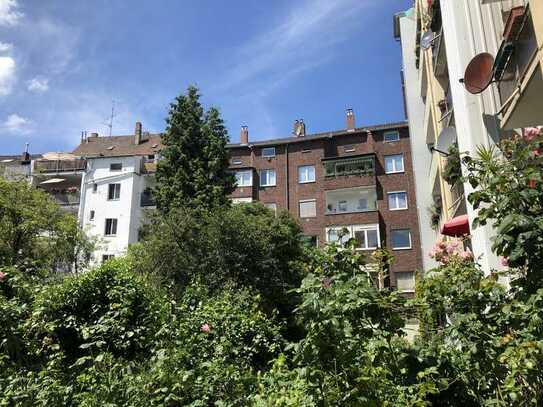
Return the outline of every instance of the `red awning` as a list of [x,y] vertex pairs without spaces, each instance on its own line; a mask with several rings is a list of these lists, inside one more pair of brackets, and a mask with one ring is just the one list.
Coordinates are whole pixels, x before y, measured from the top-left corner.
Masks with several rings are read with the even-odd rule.
[[470,228],[468,215],[463,215],[454,218],[448,221],[442,226],[441,233],[442,235],[459,237],[470,234]]

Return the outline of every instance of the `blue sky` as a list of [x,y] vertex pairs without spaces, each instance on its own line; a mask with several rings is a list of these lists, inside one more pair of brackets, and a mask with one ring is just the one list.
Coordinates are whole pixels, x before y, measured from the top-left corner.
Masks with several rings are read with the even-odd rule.
[[115,135],[133,133],[135,121],[142,121],[144,129],[153,132],[163,131],[169,103],[191,83],[200,87],[204,104],[219,107],[233,142],[238,142],[240,124],[248,125],[251,140],[289,136],[294,119],[303,118],[310,133],[338,129],[345,127],[344,110],[349,106],[355,110],[357,125],[375,124],[404,119],[400,82],[400,50],[392,35],[392,14],[409,7],[412,0],[301,0],[247,1],[121,0],[0,0],[0,154],[20,153],[28,141],[31,152],[70,151],[77,145],[83,130],[107,135],[109,131],[105,125],[114,99],[117,107],[112,129]]

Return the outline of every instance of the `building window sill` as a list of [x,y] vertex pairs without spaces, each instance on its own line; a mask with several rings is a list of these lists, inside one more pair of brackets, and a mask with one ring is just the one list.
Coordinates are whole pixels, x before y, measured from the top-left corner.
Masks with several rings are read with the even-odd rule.
[[398,248],[392,248],[392,250],[397,251],[408,250],[412,250],[412,247],[400,247]]

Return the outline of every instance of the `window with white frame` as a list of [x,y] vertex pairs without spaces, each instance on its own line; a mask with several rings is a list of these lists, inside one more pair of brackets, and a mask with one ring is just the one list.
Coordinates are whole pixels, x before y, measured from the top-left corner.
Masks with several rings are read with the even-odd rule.
[[407,198],[407,193],[404,191],[400,191],[396,192],[389,192],[388,195],[388,202],[389,210],[403,210],[408,209]]
[[111,254],[105,254],[103,255],[102,256],[102,263],[104,263],[108,261],[109,260],[113,259],[115,256]]
[[385,171],[387,174],[404,172],[404,163],[403,154],[396,154],[398,155],[393,155],[385,156]]
[[246,203],[250,203],[254,200],[250,197],[243,197],[239,198],[232,198],[232,203],[235,204]]
[[302,166],[298,167],[298,179],[299,183],[306,183],[315,182],[316,179],[315,174],[315,166],[311,165],[307,165],[309,166]]
[[268,158],[275,157],[276,153],[275,147],[265,147],[267,148],[262,148],[261,153],[262,157],[266,157]]
[[400,140],[400,136],[398,131],[388,131],[384,133],[384,141],[387,142],[399,141]]
[[411,234],[409,229],[396,229],[391,231],[392,250],[412,249]]
[[260,186],[264,187],[269,186],[275,186],[276,184],[276,171],[273,169],[266,169],[260,171]]
[[276,203],[265,203],[264,206],[269,209],[273,211],[276,215],[277,213],[277,207]]
[[109,184],[108,187],[108,200],[119,200],[120,198],[121,184],[117,183],[115,184]]
[[245,187],[252,186],[252,177],[253,171],[251,170],[245,170],[241,171],[237,171],[235,172],[236,184],[237,187]]
[[113,218],[107,218],[105,221],[105,236],[115,236],[117,233],[117,219]]
[[300,200],[299,203],[299,214],[300,218],[309,218],[316,217],[316,202],[315,198],[310,200]]
[[415,272],[395,272],[394,274],[396,278],[396,287],[398,291],[403,292],[415,292]]
[[345,244],[349,239],[354,238],[356,241],[356,247],[360,250],[372,250],[377,249],[380,245],[379,227],[376,225],[361,225],[339,226],[330,227],[326,229],[326,235],[328,243],[340,243]]

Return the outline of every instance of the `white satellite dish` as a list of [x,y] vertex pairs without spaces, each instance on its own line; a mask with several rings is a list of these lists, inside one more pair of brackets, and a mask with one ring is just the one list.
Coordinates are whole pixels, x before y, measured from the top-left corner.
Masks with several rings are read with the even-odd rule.
[[457,142],[457,138],[456,129],[453,127],[445,127],[440,133],[438,137],[436,145],[435,144],[434,150],[442,154],[448,155],[449,149]]
[[423,34],[421,39],[420,42],[421,47],[425,50],[429,49],[436,38],[433,33],[432,30],[428,30]]

